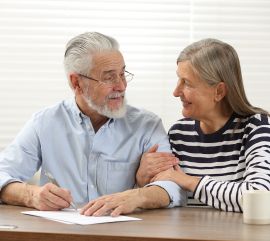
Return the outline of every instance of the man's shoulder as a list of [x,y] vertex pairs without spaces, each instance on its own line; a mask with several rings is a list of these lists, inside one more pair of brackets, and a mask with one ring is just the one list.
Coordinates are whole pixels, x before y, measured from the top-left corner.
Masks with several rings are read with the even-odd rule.
[[45,107],[40,110],[36,112],[32,115],[32,119],[35,121],[46,118],[53,117],[51,118],[55,117],[61,113],[63,113],[65,110],[66,112],[69,107],[69,101],[67,100],[62,100],[52,105]]
[[132,106],[128,105],[127,104],[127,109],[126,118],[130,120],[135,120],[133,119],[139,120],[137,119],[146,120],[158,120],[161,118],[158,115],[150,111],[145,109]]
[[126,114],[123,118],[117,119],[116,120],[117,125],[121,126],[122,129],[125,126],[134,130],[137,129],[150,129],[154,128],[162,122],[160,117],[154,113],[150,111],[146,110],[142,108],[138,108],[133,106],[127,105],[127,109]]

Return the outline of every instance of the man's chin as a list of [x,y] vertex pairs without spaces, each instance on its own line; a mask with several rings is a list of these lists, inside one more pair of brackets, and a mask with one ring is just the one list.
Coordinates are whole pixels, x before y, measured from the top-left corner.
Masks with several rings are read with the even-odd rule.
[[105,109],[103,114],[108,117],[111,118],[121,118],[125,116],[126,112],[126,105],[124,104],[119,108],[115,109],[111,109],[107,108]]
[[126,99],[124,98],[120,99],[122,100],[121,103],[107,103],[107,106],[103,109],[105,116],[106,116],[110,118],[121,118],[125,116],[126,112]]
[[85,99],[89,107],[94,110],[101,115],[105,116],[109,118],[121,118],[125,116],[127,107],[126,103],[126,99],[123,99],[122,103],[118,105],[116,105],[110,106],[110,103],[108,103],[102,106],[99,106],[92,102],[90,98],[89,97]]

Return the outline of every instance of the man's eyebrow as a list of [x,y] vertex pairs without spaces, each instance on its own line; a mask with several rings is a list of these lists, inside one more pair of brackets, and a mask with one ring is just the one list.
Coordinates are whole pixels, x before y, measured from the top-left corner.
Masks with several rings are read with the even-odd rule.
[[[103,74],[107,74],[112,73],[117,71],[115,70],[108,70],[103,72],[105,73]],[[124,71],[126,67],[127,66],[123,66],[122,71]]]

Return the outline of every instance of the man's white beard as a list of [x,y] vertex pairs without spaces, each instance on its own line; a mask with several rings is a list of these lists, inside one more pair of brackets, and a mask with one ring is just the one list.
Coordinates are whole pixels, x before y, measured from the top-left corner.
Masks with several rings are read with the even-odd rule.
[[[104,105],[99,106],[94,103],[89,95],[84,95],[84,98],[90,108],[96,111],[101,115],[105,116],[109,118],[121,118],[125,116],[126,112],[126,99],[124,95],[124,93],[114,92],[108,96],[103,104]],[[115,95],[118,96],[120,95],[123,96],[123,102],[121,106],[117,109],[116,110],[112,110],[108,108],[108,102],[109,98],[113,96],[115,97]]]

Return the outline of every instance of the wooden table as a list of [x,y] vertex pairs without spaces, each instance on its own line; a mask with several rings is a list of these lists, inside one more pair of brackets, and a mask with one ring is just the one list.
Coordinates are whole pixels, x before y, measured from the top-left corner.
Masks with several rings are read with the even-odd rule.
[[228,213],[208,208],[180,208],[153,210],[135,213],[129,216],[142,218],[142,221],[123,222],[115,223],[88,225],[71,225],[48,220],[38,217],[30,216],[21,214],[21,211],[32,210],[27,208],[7,205],[0,205],[0,225],[16,225],[17,228],[10,230],[0,229],[0,240],[41,241],[53,240],[56,241],[60,240],[69,241],[84,241],[88,240],[95,241],[143,241],[186,240],[201,240],[224,241],[235,240],[239,241],[243,240],[250,241],[270,241],[270,225],[251,225],[243,224],[242,219],[242,214],[238,213]]

